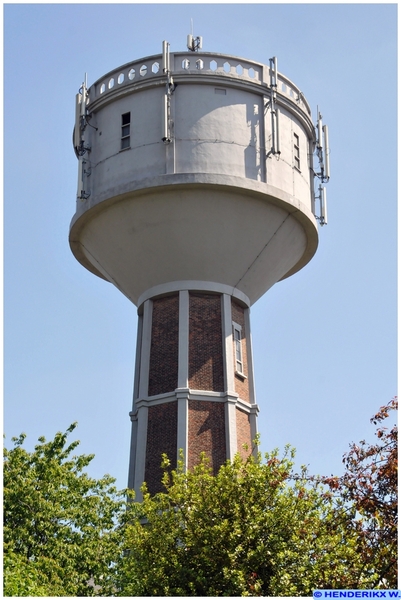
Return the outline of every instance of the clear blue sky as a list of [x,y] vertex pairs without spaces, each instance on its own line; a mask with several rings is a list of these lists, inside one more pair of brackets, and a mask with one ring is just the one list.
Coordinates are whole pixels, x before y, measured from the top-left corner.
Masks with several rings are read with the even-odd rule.
[[260,407],[259,426],[263,451],[289,443],[297,448],[298,463],[308,464],[312,473],[339,474],[342,469],[341,459],[350,442],[374,438],[370,417],[396,394],[396,247],[397,191],[396,4],[9,4],[4,6],[5,95],[4,173],[5,179],[4,224],[5,393],[4,426],[9,445],[11,436],[26,432],[30,448],[41,434],[49,438],[77,420],[81,452],[96,454],[89,472],[97,477],[107,472],[115,476],[121,489],[127,481],[131,405],[136,335],[136,308],[109,284],[86,271],[71,254],[68,242],[69,224],[75,210],[77,162],[72,146],[75,95],[87,71],[89,85],[108,71],[134,59],[160,53],[162,41],[169,40],[172,50],[184,50],[192,17],[195,35],[203,35],[205,51],[226,53],[266,63],[272,55],[278,56],[278,69],[298,85],[314,110],[317,104],[330,128],[332,178],[327,187],[329,225],[320,229],[320,245],[314,259],[297,274],[275,286],[251,308],[257,400]]

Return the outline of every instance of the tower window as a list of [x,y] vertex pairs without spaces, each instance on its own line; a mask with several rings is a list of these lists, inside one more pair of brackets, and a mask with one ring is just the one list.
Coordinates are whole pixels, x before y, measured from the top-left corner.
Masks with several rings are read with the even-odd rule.
[[235,364],[235,369],[238,374],[243,374],[243,367],[242,344],[242,330],[241,326],[233,322],[233,332],[234,342]]
[[300,152],[299,137],[298,135],[294,133],[294,165],[300,172]]
[[130,116],[130,112],[128,112],[121,115],[121,150],[125,149],[130,148],[130,123],[131,119]]

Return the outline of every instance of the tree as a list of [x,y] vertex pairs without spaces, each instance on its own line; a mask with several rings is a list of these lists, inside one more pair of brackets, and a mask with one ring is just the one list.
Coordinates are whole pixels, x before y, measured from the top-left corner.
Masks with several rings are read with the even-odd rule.
[[288,448],[280,459],[277,451],[255,459],[251,456],[245,461],[238,455],[221,467],[214,477],[205,458],[192,471],[184,472],[181,464],[176,471],[168,472],[165,458],[164,492],[151,496],[143,487],[143,503],[132,503],[125,533],[125,553],[118,567],[119,578],[116,585],[123,596],[309,596],[315,588],[363,587],[369,584],[358,550],[359,536],[341,502],[308,477],[305,469],[299,476],[293,473],[293,452]]
[[121,595],[200,596],[311,596],[314,589],[397,588],[397,425],[389,430],[381,424],[398,405],[395,398],[370,420],[379,427],[376,432],[378,443],[371,445],[364,442],[351,445],[349,453],[344,456],[345,472],[342,477],[313,477],[303,468],[300,475],[293,472],[294,451],[287,448],[281,459],[277,451],[244,460],[239,456],[222,466],[214,477],[205,458],[191,472],[184,472],[182,460],[176,471],[168,472],[168,460],[164,459],[164,493],[151,496],[143,486],[143,504],[133,503],[128,511],[124,543],[126,551],[119,564],[116,587]]
[[311,596],[314,589],[397,588],[397,501],[397,427],[385,428],[382,423],[398,406],[395,398],[371,419],[377,428],[377,443],[370,445],[364,441],[353,445],[344,457],[345,473],[340,477],[312,477],[302,467],[300,475],[294,472],[294,451],[287,447],[282,457],[277,451],[227,461],[214,476],[204,455],[193,470],[185,472],[182,459],[175,470],[171,470],[167,458],[163,458],[165,492],[151,496],[143,485],[143,503],[134,502],[133,494],[125,491],[131,502],[117,492],[112,478],[92,479],[84,471],[94,456],[70,456],[80,442],[67,443],[67,437],[75,428],[75,423],[49,443],[42,437],[31,454],[23,448],[25,435],[13,439],[14,447],[4,453],[4,596]]
[[379,426],[376,431],[377,443],[368,445],[364,440],[356,444],[351,444],[349,452],[344,455],[345,473],[340,477],[322,477],[321,482],[327,485],[349,508],[350,516],[355,515],[354,524],[359,531],[360,539],[360,550],[364,563],[373,571],[375,584],[385,587],[397,588],[397,507],[398,437],[398,429],[395,423],[390,430],[380,424],[393,412],[398,409],[398,399],[395,397],[371,418],[372,423]]
[[121,535],[116,526],[125,509],[125,502],[114,486],[114,479],[107,475],[98,480],[91,478],[83,471],[93,458],[93,455],[70,456],[80,442],[76,441],[67,446],[67,438],[77,425],[73,423],[65,433],[57,433],[53,441],[47,442],[42,436],[32,453],[22,448],[25,438],[24,434],[12,439],[14,447],[4,452],[4,595],[17,596],[96,596],[100,584],[102,596],[110,594],[112,564],[118,554]]

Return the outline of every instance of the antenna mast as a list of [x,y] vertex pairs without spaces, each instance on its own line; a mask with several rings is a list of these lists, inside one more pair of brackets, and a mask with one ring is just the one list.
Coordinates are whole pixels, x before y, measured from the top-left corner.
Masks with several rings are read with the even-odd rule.
[[191,32],[187,37],[187,47],[189,51],[196,52],[202,49],[203,39],[201,36],[194,37],[193,32],[193,20],[191,17]]
[[317,135],[316,152],[319,163],[320,172],[313,173],[322,181],[319,185],[317,198],[320,200],[320,216],[315,215],[321,225],[327,224],[327,212],[326,189],[322,184],[328,182],[330,178],[330,161],[329,157],[330,153],[329,141],[328,126],[322,124],[322,116],[317,106],[317,123],[316,127],[317,131]]
[[85,73],[84,80],[80,89],[76,97],[76,111],[74,133],[74,145],[76,154],[79,162],[78,169],[78,175],[77,198],[83,200],[87,199],[90,195],[90,192],[85,191],[84,176],[90,176],[91,170],[86,168],[88,159],[83,156],[92,149],[85,143],[84,134],[88,122],[87,107],[88,98],[87,77],[87,73]]
[[267,155],[267,156],[274,155],[280,155],[281,153],[280,149],[279,128],[279,109],[276,104],[276,94],[278,87],[277,57],[273,57],[269,59],[270,65],[270,103],[268,103],[271,114],[271,148]]
[[163,41],[162,48],[162,64],[163,72],[166,76],[166,90],[163,99],[162,125],[163,129],[162,140],[165,144],[169,144],[172,138],[171,129],[171,97],[174,90],[174,85],[170,67],[170,45],[168,41]]

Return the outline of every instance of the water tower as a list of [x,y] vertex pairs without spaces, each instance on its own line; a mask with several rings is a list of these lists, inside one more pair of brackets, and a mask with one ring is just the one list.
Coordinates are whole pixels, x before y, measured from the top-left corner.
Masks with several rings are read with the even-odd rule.
[[[201,38],[187,37],[188,52],[170,52],[169,44],[163,41],[161,54],[130,62],[104,75],[89,88],[83,82],[76,99],[76,120],[73,139],[79,166],[76,212],[70,225],[70,246],[77,260],[91,272],[116,286],[138,308],[138,323],[129,477],[129,486],[138,492],[144,480],[153,494],[161,489],[161,453],[167,453],[174,468],[179,450],[183,450],[187,469],[196,463],[202,450],[210,459],[213,470],[251,444],[257,431],[258,407],[255,400],[249,311],[252,304],[277,282],[299,271],[313,257],[318,245],[317,221],[326,223],[325,181],[329,179],[328,132],[319,112],[315,126],[308,103],[298,87],[278,71],[276,57],[266,65],[234,56],[203,52]],[[315,214],[315,199],[320,199],[319,217]]]

